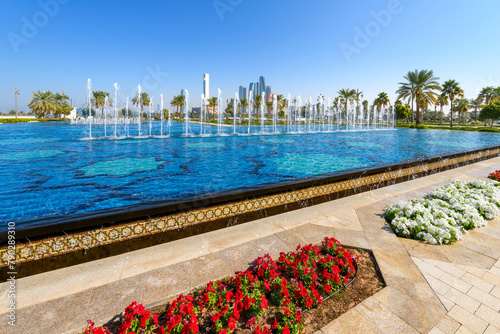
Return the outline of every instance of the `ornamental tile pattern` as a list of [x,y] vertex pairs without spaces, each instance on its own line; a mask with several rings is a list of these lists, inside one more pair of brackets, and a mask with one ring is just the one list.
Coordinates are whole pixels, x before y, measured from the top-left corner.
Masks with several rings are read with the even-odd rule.
[[[98,229],[61,236],[57,236],[38,241],[16,244],[15,259],[14,263],[18,264],[72,252],[80,251],[121,241],[189,227],[193,225],[229,218],[271,208],[309,200],[321,196],[326,196],[350,190],[354,191],[363,186],[382,186],[386,183],[390,184],[398,178],[406,177],[423,173],[437,173],[443,168],[453,168],[465,163],[496,157],[500,154],[500,148],[498,148],[429,163],[422,163],[421,165],[364,176],[296,190],[223,204],[164,216],[135,221]],[[8,247],[0,248],[0,268],[8,265]]]

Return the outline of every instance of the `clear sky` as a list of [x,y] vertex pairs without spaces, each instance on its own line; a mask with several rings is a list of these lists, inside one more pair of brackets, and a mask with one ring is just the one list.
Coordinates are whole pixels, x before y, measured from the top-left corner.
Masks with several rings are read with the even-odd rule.
[[370,103],[381,90],[387,92],[393,102],[398,84],[410,69],[432,69],[441,80],[456,79],[461,85],[468,99],[476,96],[482,86],[500,85],[500,1],[440,0],[374,0],[370,1],[294,0],[262,0],[132,1],[62,0],[16,1],[2,1],[0,17],[0,112],[14,109],[14,87],[19,88],[19,110],[26,110],[33,90],[65,91],[74,101],[76,107],[82,106],[86,93],[87,78],[91,78],[94,89],[113,92],[113,83],[118,82],[120,89],[119,104],[131,96],[139,83],[158,102],[161,93],[168,101],[183,88],[189,89],[192,106],[199,105],[203,73],[210,73],[210,94],[214,96],[220,87],[224,98],[233,97],[240,85],[247,85],[263,74],[275,93],[317,97],[320,93],[333,99],[340,88],[359,88]]

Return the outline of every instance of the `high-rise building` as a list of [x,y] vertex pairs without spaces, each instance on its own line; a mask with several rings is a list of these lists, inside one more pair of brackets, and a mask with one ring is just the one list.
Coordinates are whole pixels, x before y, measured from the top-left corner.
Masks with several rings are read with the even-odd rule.
[[268,101],[270,100],[272,92],[271,86],[266,86],[265,93],[265,100]]
[[209,91],[209,74],[205,73],[203,76],[203,93],[205,97],[205,98],[209,99],[210,98]]
[[187,90],[186,89],[182,89],[181,91],[181,95],[183,96],[187,96]]
[[254,84],[253,82],[249,84],[249,88],[248,97],[249,99],[251,95],[252,98],[255,98],[256,92],[256,87],[255,82]]
[[242,99],[247,99],[247,90],[245,86],[240,86],[239,89],[239,98]]
[[260,76],[259,81],[259,87],[258,94],[261,95],[265,94],[266,92],[266,87],[265,78],[264,76]]

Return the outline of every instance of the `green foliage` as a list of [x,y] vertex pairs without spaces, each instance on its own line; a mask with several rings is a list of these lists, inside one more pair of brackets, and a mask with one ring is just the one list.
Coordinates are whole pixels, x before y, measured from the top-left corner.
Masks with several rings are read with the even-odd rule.
[[123,108],[119,111],[119,115],[122,117],[132,117],[133,115],[133,113],[131,109],[129,108],[130,109],[124,108]]
[[486,120],[490,120],[492,125],[494,120],[498,120],[499,117],[500,119],[500,102],[493,102],[483,107],[481,111],[480,112],[479,117]]
[[33,121],[40,122],[49,122],[64,121],[68,121],[68,119],[54,118],[39,118],[35,120],[36,119],[30,118],[3,118],[5,119],[0,118],[0,123],[4,123],[8,124],[9,123],[18,123],[35,122]]
[[[88,108],[83,108],[81,111],[83,117],[87,117],[89,116],[89,112]],[[96,113],[96,110],[92,108],[91,111],[91,115],[95,117]]]
[[411,115],[411,111],[408,107],[401,104],[396,104],[395,109],[397,119],[406,119],[410,117]]

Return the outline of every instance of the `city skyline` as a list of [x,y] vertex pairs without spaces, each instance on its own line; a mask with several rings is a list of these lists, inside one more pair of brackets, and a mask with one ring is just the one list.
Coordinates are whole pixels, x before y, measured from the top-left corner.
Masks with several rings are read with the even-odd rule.
[[[264,75],[277,94],[307,97],[322,95],[333,98],[341,88],[359,89],[370,104],[380,91],[387,92],[392,102],[397,88],[406,72],[418,69],[432,69],[442,82],[453,78],[461,84],[467,98],[474,98],[483,86],[500,86],[500,69],[496,64],[500,54],[500,48],[484,31],[495,31],[500,25],[494,14],[500,9],[500,3],[491,0],[478,3],[442,1],[375,1],[367,4],[319,2],[307,4],[299,1],[277,1],[267,4],[265,9],[257,2],[242,2],[225,11],[219,11],[210,3],[200,3],[193,7],[188,4],[154,1],[145,5],[125,5],[112,1],[103,3],[92,0],[84,2],[70,2],[58,0],[46,0],[46,2],[21,3],[9,2],[3,5],[9,14],[0,24],[1,46],[0,112],[15,108],[15,86],[18,91],[18,109],[26,112],[32,90],[64,91],[73,99],[75,107],[82,107],[86,94],[86,81],[91,78],[94,89],[112,92],[115,81],[120,85],[119,103],[133,97],[139,84],[153,97],[156,105],[161,93],[166,98],[185,88],[190,91],[191,105],[199,105],[203,87],[199,84],[200,74],[209,73],[213,93],[220,88],[224,99],[233,97],[243,82],[251,82],[257,75]],[[213,35],[212,40],[198,40],[200,28]],[[168,25],[164,20],[165,13],[186,12],[185,18],[169,15]],[[91,16],[93,24],[89,25],[77,18]],[[123,25],[126,20],[135,21],[137,25]],[[47,2],[58,6],[47,7]],[[154,52],[147,51],[152,44]]]

